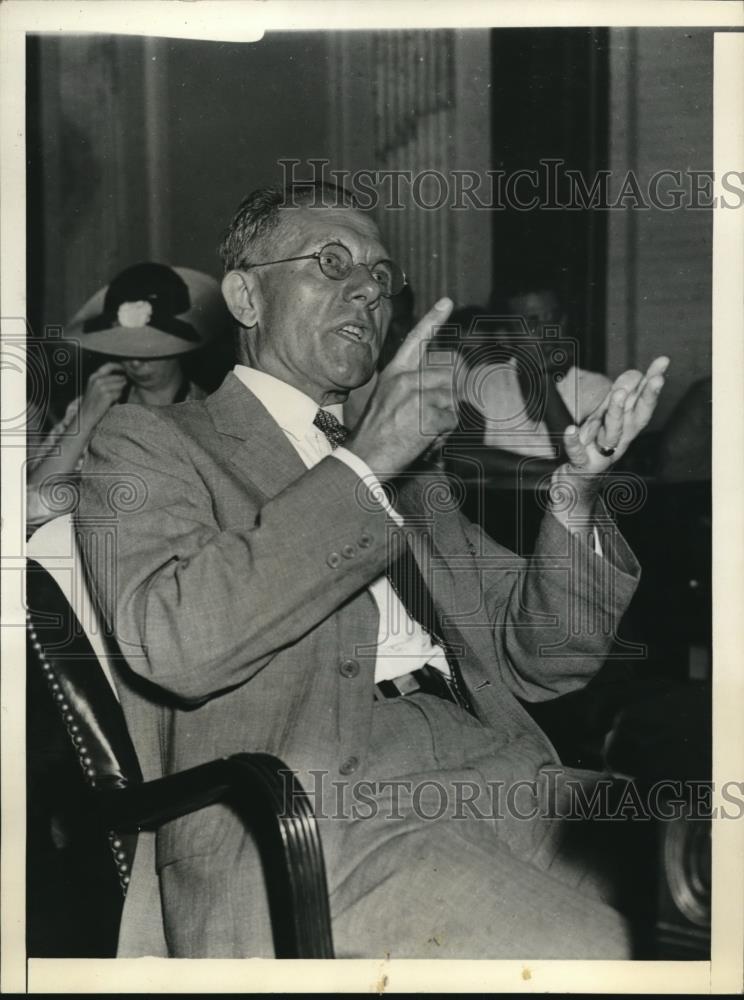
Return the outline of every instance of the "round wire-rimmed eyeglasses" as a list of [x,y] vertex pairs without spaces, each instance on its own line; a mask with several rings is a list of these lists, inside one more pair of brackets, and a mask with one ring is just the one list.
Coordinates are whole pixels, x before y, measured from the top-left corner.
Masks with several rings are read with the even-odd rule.
[[360,263],[355,264],[349,250],[343,244],[329,243],[316,252],[248,265],[241,269],[245,270],[293,261],[315,259],[323,275],[331,280],[338,281],[348,279],[355,267],[367,267],[372,277],[380,287],[380,292],[383,297],[390,298],[400,293],[407,282],[405,274],[398,264],[388,259],[382,259],[371,265]]

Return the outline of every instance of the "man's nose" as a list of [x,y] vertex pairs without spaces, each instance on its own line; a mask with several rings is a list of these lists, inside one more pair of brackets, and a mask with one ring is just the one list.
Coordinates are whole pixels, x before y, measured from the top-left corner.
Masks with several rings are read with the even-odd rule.
[[345,280],[345,299],[362,299],[367,307],[380,301],[381,293],[380,285],[374,278],[369,267],[363,263],[354,264],[350,274]]

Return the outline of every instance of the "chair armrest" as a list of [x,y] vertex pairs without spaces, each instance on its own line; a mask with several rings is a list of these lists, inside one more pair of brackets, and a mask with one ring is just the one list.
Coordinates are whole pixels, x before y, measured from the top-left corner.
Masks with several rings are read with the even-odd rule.
[[333,952],[326,875],[321,842],[309,799],[295,775],[277,757],[259,753],[244,753],[216,760],[173,775],[120,789],[103,788],[95,792],[96,812],[107,828],[123,832],[156,828],[161,824],[217,802],[231,805],[253,832],[264,867],[277,957],[333,958]]

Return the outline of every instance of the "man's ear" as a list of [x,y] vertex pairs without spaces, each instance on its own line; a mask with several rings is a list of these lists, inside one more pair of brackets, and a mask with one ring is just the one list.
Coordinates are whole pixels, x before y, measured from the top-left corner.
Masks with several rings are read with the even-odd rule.
[[222,293],[228,308],[233,316],[243,327],[250,328],[256,325],[258,318],[258,289],[255,277],[252,273],[244,273],[233,269],[225,275],[222,281]]

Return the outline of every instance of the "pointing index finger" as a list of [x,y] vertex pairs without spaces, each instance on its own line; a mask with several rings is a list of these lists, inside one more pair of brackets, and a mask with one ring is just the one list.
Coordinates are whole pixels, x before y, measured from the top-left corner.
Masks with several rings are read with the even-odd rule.
[[451,299],[444,297],[435,304],[412,329],[390,363],[388,367],[403,371],[417,368],[421,358],[421,345],[432,337],[436,328],[446,322],[452,311],[454,305]]

